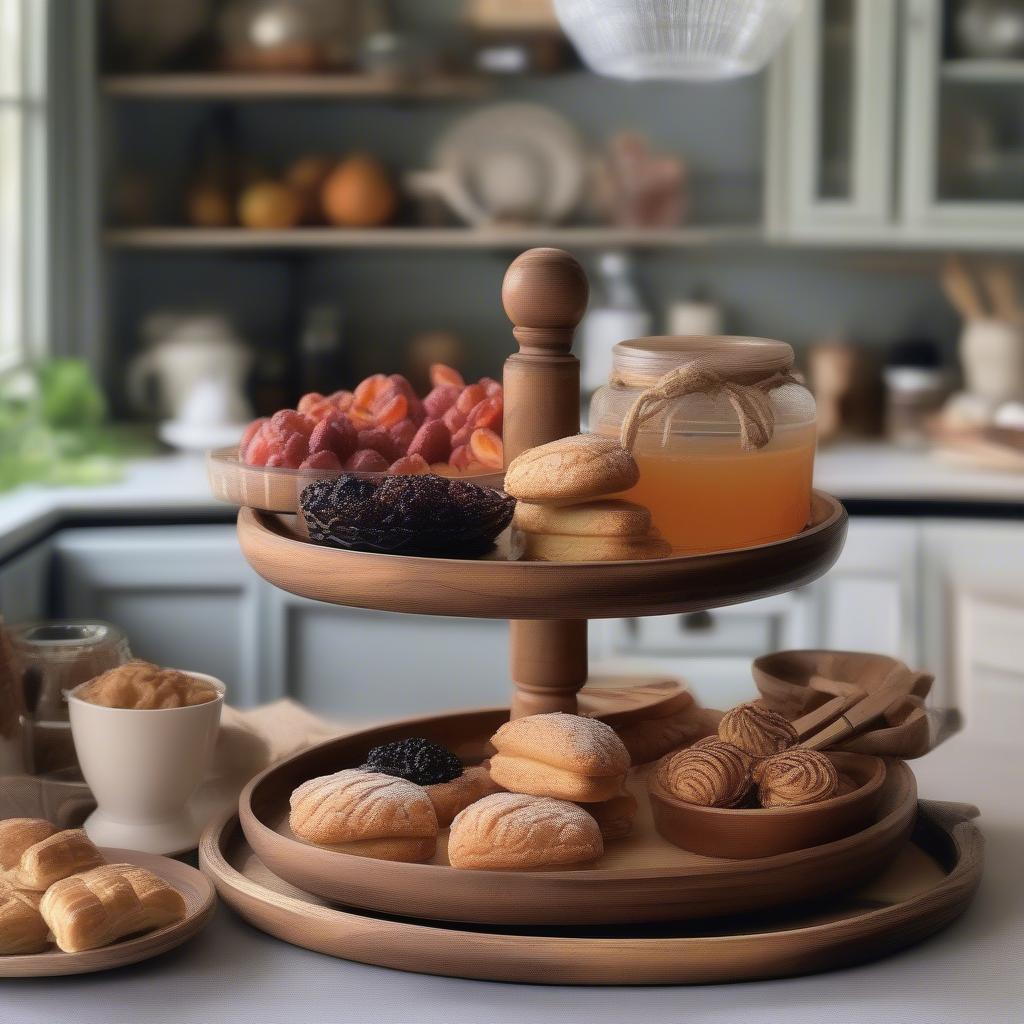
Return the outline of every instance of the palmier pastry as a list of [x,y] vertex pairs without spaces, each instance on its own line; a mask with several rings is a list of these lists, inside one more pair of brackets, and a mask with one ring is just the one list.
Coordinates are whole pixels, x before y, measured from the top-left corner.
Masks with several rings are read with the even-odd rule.
[[803,748],[793,748],[771,756],[757,763],[753,770],[753,777],[758,786],[758,794],[761,805],[766,808],[817,803],[837,795],[839,788],[839,777],[833,762],[824,754],[815,750]]
[[449,861],[454,868],[490,870],[523,870],[560,867],[592,861],[603,854],[603,840],[597,823],[592,816],[575,804],[566,801],[515,793],[500,793],[486,797],[463,810],[452,823],[448,847]]
[[40,841],[48,838],[59,831],[56,827],[45,819],[25,818],[10,818],[0,821],[0,871],[9,871],[16,868],[25,850]]
[[177,890],[151,871],[131,864],[113,864],[103,866],[66,878],[50,887],[42,898],[39,909],[58,946],[65,952],[76,952],[106,946],[125,937],[154,930],[183,919],[186,913],[185,901]]
[[784,717],[756,701],[738,705],[725,713],[719,724],[718,735],[720,739],[744,751],[755,758],[766,757],[786,749],[798,741],[797,735],[791,724]]
[[639,478],[639,469],[631,453],[621,446],[617,440],[593,434],[581,434],[561,438],[525,451],[513,460],[506,469],[504,491],[517,500],[542,504],[571,504],[624,491],[635,485]]
[[105,859],[83,830],[75,829],[58,832],[28,847],[23,853],[16,868],[11,874],[12,881],[21,888],[44,891],[56,882],[75,874],[95,868],[105,863]]
[[580,804],[596,821],[604,839],[614,839],[626,837],[631,832],[638,807],[637,801],[632,793],[624,792],[608,800],[597,803]]
[[314,844],[330,846],[342,852],[394,861],[417,862],[429,860],[435,852],[439,825],[432,802],[423,787],[402,778],[359,769],[347,769],[337,773],[312,779],[296,788],[291,797],[290,827],[296,836]]
[[488,769],[489,763],[466,768],[458,778],[445,782],[426,785],[424,788],[434,808],[439,827],[444,828],[449,826],[456,815],[470,805],[486,796],[503,791],[501,787],[493,780]]
[[38,910],[39,894],[18,889],[4,878],[0,878],[0,955],[16,955],[42,952],[49,944],[49,929]]
[[594,719],[559,712],[520,718],[502,725],[490,740],[498,752],[491,758],[490,773],[495,782],[508,791],[586,803],[604,801],[622,792],[630,762],[628,751],[610,726]]
[[689,803],[711,807],[734,807],[742,803],[751,788],[750,759],[744,752],[724,742],[705,739],[690,748],[682,750],[666,758],[658,768],[657,781],[672,797]]

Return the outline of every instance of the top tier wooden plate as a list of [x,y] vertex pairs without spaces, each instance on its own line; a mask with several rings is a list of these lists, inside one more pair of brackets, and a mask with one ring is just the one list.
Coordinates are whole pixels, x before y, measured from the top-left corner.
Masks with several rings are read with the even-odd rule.
[[286,519],[244,508],[239,513],[238,532],[243,554],[257,572],[275,586],[304,597],[340,605],[398,612],[484,618],[539,619],[579,619],[683,613],[739,603],[791,590],[818,578],[832,566],[842,549],[847,529],[847,514],[839,500],[815,490],[809,525],[793,538],[759,546],[710,554],[641,561],[559,563],[506,560],[500,548],[489,558],[470,560],[414,557],[350,551],[313,544],[302,538]]

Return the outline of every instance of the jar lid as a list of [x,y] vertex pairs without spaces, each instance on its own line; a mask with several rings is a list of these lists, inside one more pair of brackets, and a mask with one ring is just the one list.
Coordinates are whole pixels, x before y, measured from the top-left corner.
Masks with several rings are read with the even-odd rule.
[[752,383],[773,375],[792,370],[795,355],[791,346],[782,341],[742,336],[655,336],[624,341],[613,346],[612,379],[630,387],[649,387],[670,371],[698,359],[702,360],[722,376],[739,383]]

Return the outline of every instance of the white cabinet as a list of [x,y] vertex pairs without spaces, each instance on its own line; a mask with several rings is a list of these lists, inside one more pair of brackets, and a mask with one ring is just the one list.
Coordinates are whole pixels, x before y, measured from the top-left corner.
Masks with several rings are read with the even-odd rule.
[[244,561],[232,526],[119,527],[62,530],[54,539],[56,614],[72,617],[94,617],[111,621],[122,627],[136,656],[163,664],[203,671],[224,679],[236,703],[246,704],[261,699],[261,666],[260,580]]
[[896,29],[898,4],[874,0],[809,0],[771,74],[768,141],[769,191],[767,201],[769,229],[790,237],[811,238],[878,230],[890,222],[893,204],[893,137]]
[[920,658],[917,582],[920,550],[920,527],[916,521],[863,518],[851,521],[845,547],[833,569],[813,585],[818,623],[817,646],[838,650],[862,650],[891,655],[916,666]]
[[964,716],[966,729],[988,740],[1003,740],[1019,743],[1024,723],[1024,524],[946,522],[923,526],[923,575],[921,593],[925,642],[930,666],[936,671],[937,702],[959,706]]

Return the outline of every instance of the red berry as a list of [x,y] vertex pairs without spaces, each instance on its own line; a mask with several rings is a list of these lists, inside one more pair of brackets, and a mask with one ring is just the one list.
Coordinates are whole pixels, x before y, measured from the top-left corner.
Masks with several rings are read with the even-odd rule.
[[451,452],[452,442],[451,436],[443,421],[439,420],[426,420],[419,429],[409,446],[407,453],[411,455],[418,454],[429,464],[446,460]]
[[412,420],[407,418],[399,422],[389,429],[389,432],[396,445],[404,455],[407,450],[415,435],[417,430],[417,426]]
[[449,462],[452,466],[462,470],[467,469],[471,463],[475,461],[469,446],[470,445],[466,444],[453,449]]
[[440,418],[454,405],[460,394],[460,389],[450,385],[439,385],[433,388],[423,400],[422,404],[427,415],[434,418]]
[[329,450],[321,450],[310,455],[307,459],[303,461],[299,468],[304,469],[323,470],[340,471],[342,467],[342,463],[334,452]]
[[286,441],[281,452],[283,464],[290,468],[298,468],[308,455],[308,443],[306,438],[299,433],[293,433]]
[[328,401],[340,412],[345,412],[352,406],[354,399],[353,392],[343,389],[335,392],[328,396]]
[[474,429],[474,427],[468,422],[461,427],[455,433],[451,435],[451,442],[453,449],[468,444]]
[[444,415],[442,419],[444,423],[449,430],[449,432],[453,434],[466,423],[467,416],[454,405]]
[[281,409],[271,417],[270,424],[274,431],[279,435],[284,437],[292,433],[302,433],[305,417],[296,410],[288,409]]
[[244,432],[240,441],[238,452],[240,460],[246,461],[246,450],[249,444],[262,427],[262,425],[268,421],[268,417],[262,417],[250,423]]
[[420,475],[430,473],[430,466],[420,455],[414,454],[405,456],[397,460],[391,465],[387,471],[389,475]]
[[309,452],[331,451],[342,462],[358,448],[358,432],[344,416],[322,419],[309,436]]
[[285,468],[284,456],[279,451],[269,457],[266,463],[267,468]]
[[362,449],[353,454],[345,463],[344,467],[345,471],[362,472],[386,472],[389,467],[389,463],[379,452],[369,449]]
[[387,431],[379,428],[360,430],[358,434],[358,449],[368,449],[376,451],[385,459],[388,464],[398,458],[402,453],[398,451],[395,441]]
[[268,460],[275,452],[266,430],[260,429],[246,446],[244,460],[248,465],[260,467],[268,464]]
[[297,405],[297,411],[305,414],[309,414],[313,408],[322,404],[326,399],[324,395],[318,392],[311,392],[302,396]]

